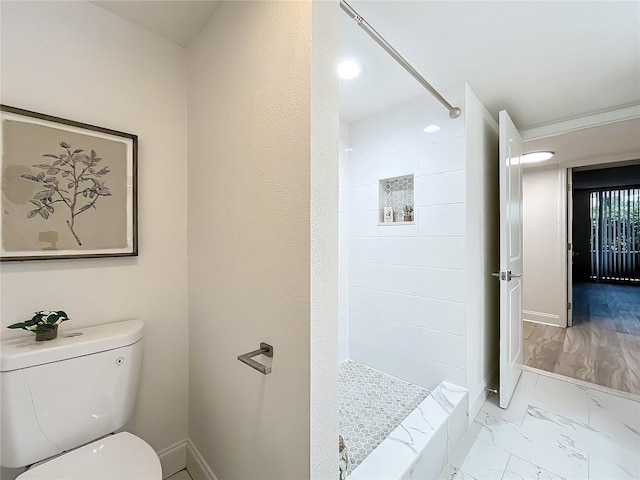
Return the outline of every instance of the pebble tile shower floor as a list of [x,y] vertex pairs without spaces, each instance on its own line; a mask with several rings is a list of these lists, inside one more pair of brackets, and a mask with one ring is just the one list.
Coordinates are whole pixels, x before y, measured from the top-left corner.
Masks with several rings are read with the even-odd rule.
[[431,393],[425,389],[349,360],[339,365],[339,432],[344,437],[351,461],[350,472],[355,468]]

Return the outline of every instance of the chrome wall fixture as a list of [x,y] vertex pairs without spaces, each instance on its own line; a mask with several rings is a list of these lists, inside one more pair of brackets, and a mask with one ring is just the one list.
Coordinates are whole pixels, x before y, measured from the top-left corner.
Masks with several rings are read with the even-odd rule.
[[450,118],[458,118],[461,112],[460,108],[452,106],[438,91],[417,72],[409,62],[405,59],[361,16],[344,0],[340,0],[340,6],[364,31],[422,85],[448,110]]
[[256,361],[251,358],[260,355],[264,355],[268,357],[273,357],[273,347],[261,341],[260,345],[260,349],[241,355],[237,357],[238,360],[255,369],[261,373],[266,375],[271,373],[271,367],[262,364]]

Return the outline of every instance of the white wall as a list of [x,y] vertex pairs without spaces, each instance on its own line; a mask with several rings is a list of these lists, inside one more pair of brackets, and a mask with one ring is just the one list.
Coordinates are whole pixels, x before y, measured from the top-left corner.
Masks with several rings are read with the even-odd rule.
[[339,281],[338,285],[339,303],[339,328],[338,333],[339,363],[349,359],[349,241],[348,220],[349,216],[348,203],[349,197],[348,180],[349,158],[349,124],[340,121],[339,132],[339,244]]
[[566,220],[565,185],[564,169],[556,166],[524,169],[523,179],[523,319],[558,326],[566,326],[566,277],[565,252],[562,247],[566,244],[565,224]]
[[[352,359],[392,375],[431,389],[443,380],[462,386],[466,384],[465,305],[466,267],[465,252],[465,161],[464,114],[457,120],[448,118],[448,112],[426,97],[350,125],[350,147],[348,167],[349,286],[350,340],[349,353]],[[415,225],[378,226],[378,180],[408,174],[415,174]],[[438,124],[442,130],[433,134],[425,134],[422,129],[431,124]],[[454,101],[464,97],[460,90]]]
[[1,6],[1,102],[5,104],[139,135],[138,191],[140,252],[139,257],[3,263],[1,267],[1,336],[13,335],[4,326],[28,317],[32,311],[48,308],[66,310],[72,319],[61,328],[71,328],[137,317],[145,321],[145,349],[138,398],[133,416],[126,428],[146,440],[158,451],[187,438],[187,401],[188,367],[186,220],[187,209],[186,142],[186,58],[184,50],[87,2],[3,2]]
[[469,418],[474,419],[486,397],[485,386],[494,387],[497,374],[499,343],[499,281],[490,274],[499,269],[499,173],[498,169],[499,147],[498,124],[467,85],[465,99],[466,112],[465,121],[467,192],[466,217],[466,257],[467,261],[466,316],[467,387],[469,392]]
[[[311,70],[312,10],[317,8],[309,2],[225,2],[190,48],[189,79],[189,228],[190,382],[190,439],[218,478],[309,478],[314,463],[334,458],[337,432],[337,207],[337,99],[327,86],[324,113],[315,88],[322,86],[322,74]],[[238,355],[256,349],[261,341],[274,345],[273,372],[266,377],[235,359]],[[314,384],[314,409],[325,399],[324,425],[310,427],[311,395],[310,375],[324,365],[329,384]],[[316,335],[318,325],[326,322],[327,358],[312,356],[311,321]],[[316,296],[315,288],[326,288],[335,292],[323,299]],[[313,456],[310,460],[310,433],[316,433]],[[317,119],[325,131],[315,130]],[[318,184],[325,180],[325,192]]]

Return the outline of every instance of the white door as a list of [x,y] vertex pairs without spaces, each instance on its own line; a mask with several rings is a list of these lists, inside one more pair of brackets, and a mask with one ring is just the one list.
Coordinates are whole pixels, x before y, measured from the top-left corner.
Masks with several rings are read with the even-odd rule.
[[505,110],[499,113],[500,143],[500,165],[499,169],[500,199],[500,378],[499,394],[500,398],[500,407],[507,408],[522,371],[522,297],[523,245],[522,206],[523,202],[521,157],[522,153],[522,141],[519,133]]

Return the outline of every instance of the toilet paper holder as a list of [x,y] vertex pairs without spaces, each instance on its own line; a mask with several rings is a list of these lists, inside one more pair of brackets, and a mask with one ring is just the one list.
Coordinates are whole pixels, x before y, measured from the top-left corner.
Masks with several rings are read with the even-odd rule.
[[252,358],[258,355],[264,355],[268,357],[273,357],[273,348],[271,345],[261,342],[260,345],[260,349],[238,356],[237,359],[242,362],[258,371],[264,375],[270,374],[272,370],[270,366],[263,365]]

